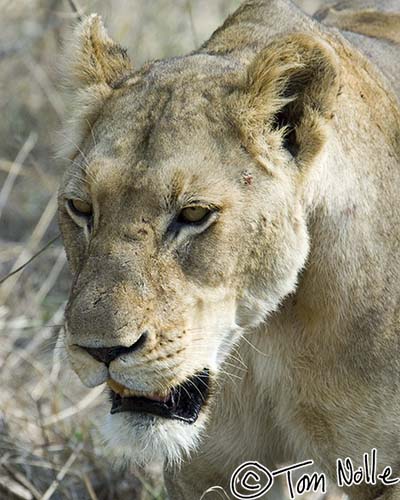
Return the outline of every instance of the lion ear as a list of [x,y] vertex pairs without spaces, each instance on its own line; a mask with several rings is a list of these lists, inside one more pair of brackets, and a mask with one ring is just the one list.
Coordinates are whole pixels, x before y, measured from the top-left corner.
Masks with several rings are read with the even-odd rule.
[[65,46],[64,57],[61,61],[61,71],[64,76],[64,83],[70,94],[69,116],[64,121],[63,138],[57,141],[56,148],[61,156],[74,156],[81,140],[89,133],[93,134],[92,127],[101,108],[112,93],[132,72],[132,66],[125,50],[109,37],[98,15],[93,14],[83,19],[74,31],[70,40]]
[[336,99],[339,92],[339,72],[335,53],[325,42],[311,35],[301,33],[288,36],[273,42],[261,52],[249,66],[245,80],[239,89],[230,96],[231,102],[230,108],[234,115],[234,119],[239,129],[245,146],[259,158],[276,149],[289,151],[298,163],[311,161],[321,149],[325,141],[326,122],[333,116]]
[[83,19],[74,31],[72,37],[65,50],[66,60],[64,60],[64,72],[68,86],[78,89],[92,86],[102,84],[112,87],[132,71],[132,66],[125,49],[115,42],[109,37],[100,17],[95,13]]

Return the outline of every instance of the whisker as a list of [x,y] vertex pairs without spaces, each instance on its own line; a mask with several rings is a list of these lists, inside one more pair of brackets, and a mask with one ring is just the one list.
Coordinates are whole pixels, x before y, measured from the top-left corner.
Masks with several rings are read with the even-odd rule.
[[50,325],[45,324],[43,325],[21,326],[19,326],[7,325],[6,323],[7,330],[19,330],[23,331],[28,330],[40,330],[44,328],[60,328],[64,326],[65,325],[56,325],[58,324]]
[[204,404],[205,400],[203,394],[201,392],[194,382],[190,379],[188,380],[190,384],[194,387],[199,394],[202,401]]
[[245,364],[239,354],[238,358],[234,353],[238,354],[237,351],[231,350],[234,352],[229,353],[228,357],[232,358],[232,359],[237,361],[243,366],[242,370],[243,369],[247,371],[248,370],[248,366]]
[[87,167],[88,166],[89,166],[88,160],[87,158],[78,144],[77,144],[70,138],[65,134],[61,132],[60,134],[62,135],[64,139],[65,139],[78,150],[82,157]]
[[223,363],[223,365],[227,365],[232,367],[245,373],[247,372],[247,369],[246,369],[239,367],[236,365],[225,360]]
[[91,134],[92,139],[93,139],[94,146],[96,149],[97,145],[96,140],[94,135],[93,128],[89,120],[87,118],[86,121],[89,127]]
[[184,390],[190,400],[191,400],[191,397],[189,393],[185,387],[183,386],[181,386],[181,389]]
[[245,334],[243,334],[241,338],[247,343],[258,353],[264,356],[269,358],[271,356],[265,353],[260,350],[249,341],[245,336]]
[[243,379],[243,377],[238,376],[220,368],[219,370],[219,374],[225,375],[228,376],[232,383],[236,384],[236,382],[232,377],[236,378],[237,380],[242,381]]

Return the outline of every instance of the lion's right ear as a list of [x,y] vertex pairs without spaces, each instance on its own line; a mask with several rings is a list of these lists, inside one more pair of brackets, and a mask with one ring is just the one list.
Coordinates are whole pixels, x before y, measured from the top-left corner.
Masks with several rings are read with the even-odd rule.
[[101,19],[97,14],[92,14],[84,19],[75,29],[70,40],[65,49],[65,59],[63,65],[63,69],[67,85],[73,88],[78,89],[86,88],[95,85],[106,85],[111,88],[132,71],[132,66],[125,49],[115,42],[108,36]]
[[88,132],[92,132],[92,125],[106,100],[118,86],[131,74],[133,69],[125,49],[111,39],[108,35],[99,16],[94,13],[84,19],[76,28],[65,46],[64,57],[61,61],[60,66],[65,86],[70,91],[69,119],[65,121],[63,137],[57,146],[60,156],[72,156],[76,153],[77,147],[82,139]]

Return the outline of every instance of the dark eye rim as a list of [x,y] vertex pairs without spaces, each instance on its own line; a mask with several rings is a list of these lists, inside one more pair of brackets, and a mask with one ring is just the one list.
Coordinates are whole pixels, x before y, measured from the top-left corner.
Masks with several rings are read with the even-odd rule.
[[89,213],[82,212],[77,209],[74,205],[74,199],[70,198],[66,200],[66,204],[67,210],[70,214],[71,215],[79,219],[84,220],[88,223],[92,222],[93,216],[93,210]]

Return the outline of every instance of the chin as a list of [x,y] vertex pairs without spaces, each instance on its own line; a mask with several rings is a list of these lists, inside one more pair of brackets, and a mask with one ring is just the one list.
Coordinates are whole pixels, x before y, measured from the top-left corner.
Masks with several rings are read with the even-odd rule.
[[136,413],[107,414],[102,430],[105,446],[117,466],[125,467],[131,465],[144,466],[152,462],[161,462],[167,467],[174,467],[179,466],[183,459],[187,458],[198,445],[202,431],[205,425],[206,418],[204,414],[200,414],[196,422],[192,424],[175,420],[168,420],[158,416]]
[[111,408],[103,427],[103,434],[106,446],[115,461],[121,465],[136,464],[142,466],[155,461],[163,463],[166,467],[179,465],[199,444],[200,436],[204,427],[208,410],[208,402],[210,394],[210,375],[208,369],[204,369],[162,395],[137,393],[122,388],[120,384],[113,382],[109,383]]

